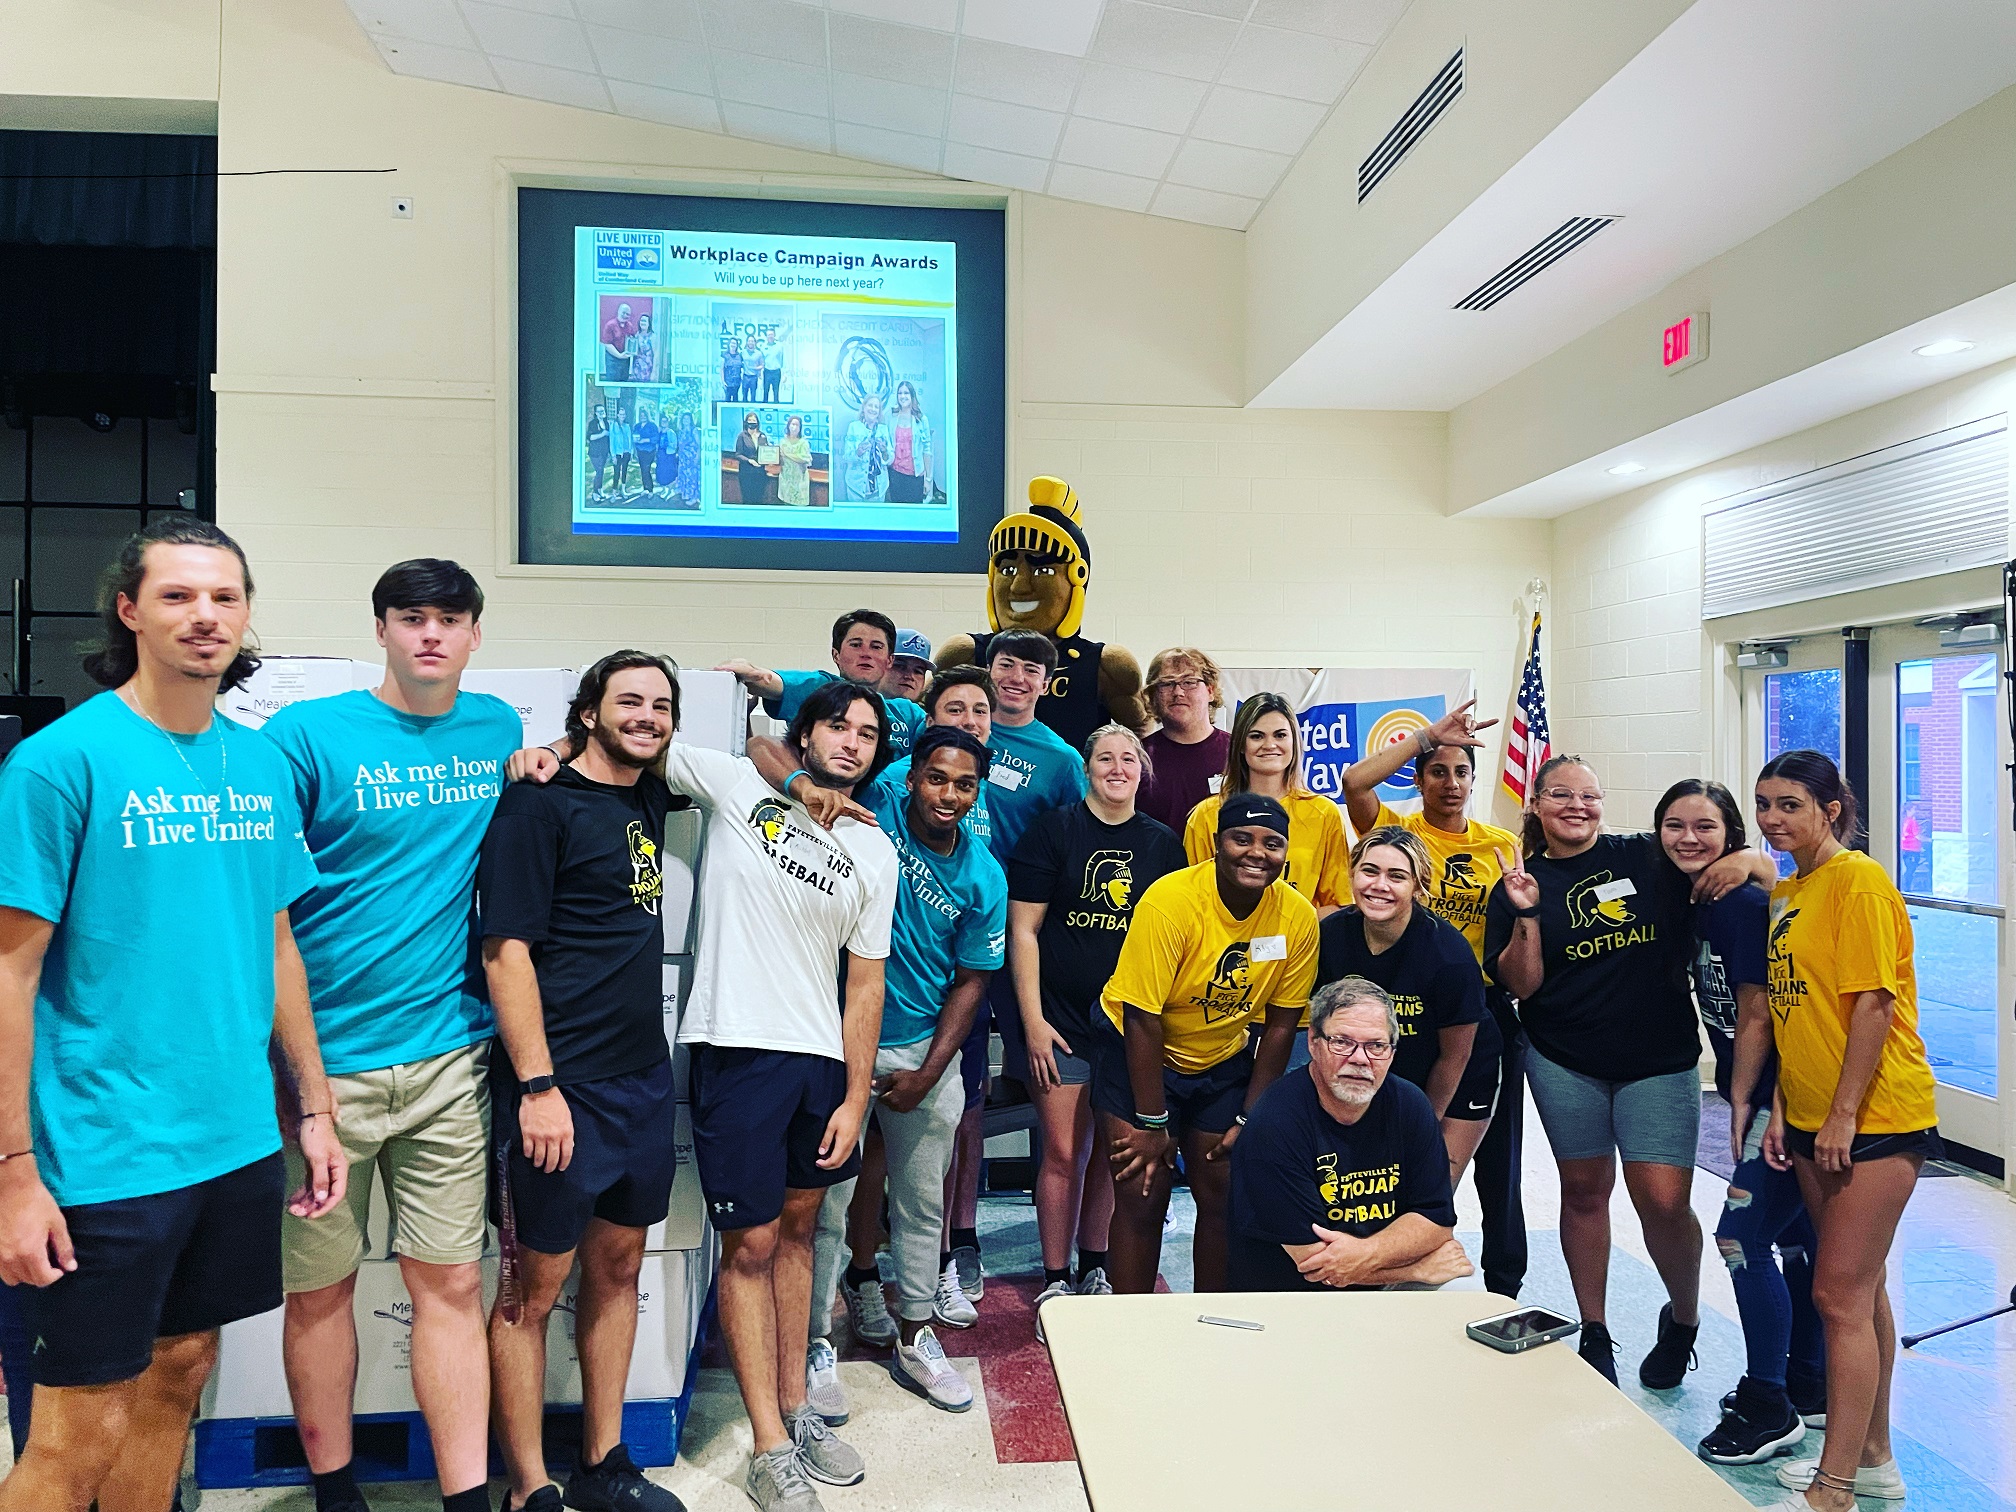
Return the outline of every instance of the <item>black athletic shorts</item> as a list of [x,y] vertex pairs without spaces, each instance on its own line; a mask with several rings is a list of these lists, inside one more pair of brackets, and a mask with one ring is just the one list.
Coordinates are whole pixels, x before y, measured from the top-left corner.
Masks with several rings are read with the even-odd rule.
[[695,1161],[713,1224],[719,1230],[745,1229],[770,1223],[780,1216],[787,1190],[819,1190],[853,1178],[861,1169],[858,1146],[838,1169],[823,1169],[817,1164],[828,1121],[845,1100],[847,1076],[843,1061],[803,1052],[695,1044],[690,1073]]
[[960,1070],[964,1095],[964,1107],[970,1109],[981,1104],[985,1099],[990,1069],[990,1048],[992,1028],[989,1002],[983,999],[975,1016],[975,1022],[962,1046],[960,1054]]
[[[1165,1066],[1163,1074],[1164,1102],[1172,1138],[1187,1133],[1222,1133],[1231,1128],[1244,1103],[1255,1060],[1249,1041],[1227,1059],[1201,1072],[1185,1073]],[[1127,1068],[1124,1041],[1102,1010],[1092,1014],[1090,1096],[1094,1109],[1140,1127],[1135,1117],[1134,1096]]]
[[283,1158],[277,1153],[195,1185],[155,1194],[62,1208],[78,1267],[45,1288],[22,1286],[17,1292],[35,1347],[31,1362],[36,1385],[53,1388],[103,1385],[134,1378],[149,1366],[156,1339],[206,1332],[282,1305],[280,1219],[285,1200]]
[[1497,1023],[1488,1015],[1478,1024],[1469,1061],[1444,1114],[1447,1119],[1469,1121],[1489,1121],[1499,1094],[1503,1054],[1503,1039]]
[[[1923,1130],[1895,1133],[1858,1134],[1851,1142],[1850,1153],[1851,1164],[1893,1156],[1915,1155],[1928,1160],[1945,1158],[1944,1145],[1935,1126]],[[1789,1153],[1810,1160],[1815,1158],[1816,1133],[1801,1130],[1787,1125],[1784,1142]]]
[[[674,1077],[669,1055],[651,1069],[559,1087],[573,1120],[574,1146],[569,1165],[547,1173],[525,1157],[517,1116],[520,1097],[506,1055],[492,1060],[502,1073],[493,1077],[493,1136],[505,1150],[517,1243],[528,1249],[555,1256],[577,1249],[591,1217],[622,1227],[645,1229],[666,1217],[676,1170]],[[496,1192],[492,1192],[492,1218],[501,1221]]]

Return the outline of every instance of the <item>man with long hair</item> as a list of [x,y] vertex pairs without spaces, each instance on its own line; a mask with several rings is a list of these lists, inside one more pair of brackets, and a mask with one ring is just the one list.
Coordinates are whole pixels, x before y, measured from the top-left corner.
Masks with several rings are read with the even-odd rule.
[[[153,1512],[174,1499],[189,1422],[215,1359],[219,1327],[281,1304],[280,1210],[315,1219],[342,1203],[347,1175],[288,909],[316,883],[285,761],[265,738],[218,715],[214,699],[257,668],[243,648],[253,589],[243,550],[213,524],[175,513],[129,537],[99,589],[105,641],[85,662],[101,693],[21,745],[0,773],[0,1280],[24,1288],[36,1385],[30,1440],[0,1490],[5,1512]],[[299,1149],[300,1188],[286,1196],[282,1135]]]

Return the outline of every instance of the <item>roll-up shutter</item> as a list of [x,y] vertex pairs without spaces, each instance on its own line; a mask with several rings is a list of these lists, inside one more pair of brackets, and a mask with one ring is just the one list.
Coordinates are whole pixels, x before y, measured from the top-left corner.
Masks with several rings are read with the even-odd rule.
[[1881,450],[1710,505],[1704,515],[1703,618],[1724,616],[2003,562],[2009,556],[2007,416],[1999,415]]

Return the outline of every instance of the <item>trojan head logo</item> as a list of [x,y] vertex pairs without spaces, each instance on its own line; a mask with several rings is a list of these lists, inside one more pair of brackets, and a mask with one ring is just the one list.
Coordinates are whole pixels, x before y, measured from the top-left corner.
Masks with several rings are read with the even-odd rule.
[[1441,881],[1441,889],[1445,896],[1474,895],[1481,893],[1482,889],[1476,873],[1473,854],[1466,852],[1452,853],[1445,859]]
[[1249,988],[1249,948],[1247,942],[1235,942],[1225,948],[1214,967],[1209,986],[1213,993],[1243,993]]
[[1091,902],[1095,901],[1115,912],[1127,912],[1131,903],[1133,880],[1131,872],[1131,851],[1102,850],[1094,853],[1087,861],[1081,900]]
[[774,854],[782,839],[790,810],[788,805],[780,799],[768,797],[758,800],[749,814],[749,824],[757,833],[765,851]]
[[633,901],[655,915],[659,909],[659,901],[662,895],[662,880],[658,847],[645,832],[641,821],[631,820],[626,828],[627,849],[633,875],[630,889]]
[[1596,897],[1597,890],[1612,880],[1611,874],[1606,871],[1591,876],[1576,884],[1569,892],[1566,900],[1571,926],[1577,929],[1596,927],[1620,927],[1631,922],[1633,916],[1626,898],[1621,896],[1604,899]]
[[1789,960],[1789,947],[1786,942],[1791,922],[1799,915],[1799,908],[1788,908],[1771,926],[1768,937],[1767,959],[1774,962]]
[[1334,1162],[1334,1157],[1326,1157],[1319,1160],[1317,1175],[1321,1199],[1327,1207],[1336,1207],[1342,1199],[1342,1182]]

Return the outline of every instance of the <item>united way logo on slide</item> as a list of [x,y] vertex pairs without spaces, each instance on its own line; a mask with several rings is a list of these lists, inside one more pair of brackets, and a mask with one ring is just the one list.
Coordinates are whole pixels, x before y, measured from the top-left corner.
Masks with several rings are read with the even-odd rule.
[[[1436,697],[1406,702],[1361,703],[1357,706],[1363,731],[1362,749],[1368,753],[1386,749],[1395,744],[1412,741],[1417,734],[1441,718],[1445,711],[1445,699]],[[1378,797],[1389,803],[1415,797],[1414,764],[1411,760],[1378,788]]]
[[662,233],[645,231],[611,231],[596,231],[594,250],[597,281],[601,283],[658,283],[663,275]]
[[1356,758],[1362,705],[1350,703],[1326,703],[1312,706],[1299,712],[1297,718],[1303,749],[1303,780],[1312,791],[1338,800],[1343,797],[1343,772]]

